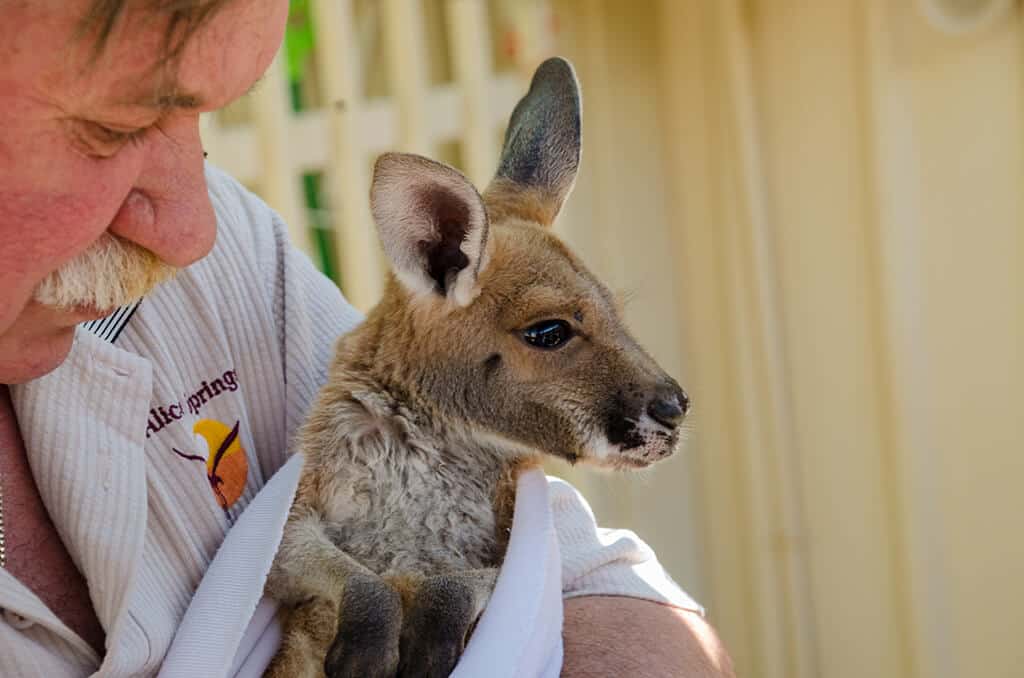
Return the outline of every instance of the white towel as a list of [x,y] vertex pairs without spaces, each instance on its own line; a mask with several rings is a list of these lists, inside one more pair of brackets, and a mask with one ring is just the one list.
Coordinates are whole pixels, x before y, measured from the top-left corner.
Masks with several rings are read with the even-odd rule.
[[[260,677],[279,646],[282,632],[276,618],[276,603],[260,595],[281,535],[302,466],[297,456],[290,459],[253,500],[224,541],[199,586],[160,671],[161,678],[191,678],[195,676],[250,678]],[[562,661],[562,576],[558,540],[554,528],[546,478],[540,470],[531,470],[520,475],[508,551],[488,606],[453,674],[459,678],[558,677]]]

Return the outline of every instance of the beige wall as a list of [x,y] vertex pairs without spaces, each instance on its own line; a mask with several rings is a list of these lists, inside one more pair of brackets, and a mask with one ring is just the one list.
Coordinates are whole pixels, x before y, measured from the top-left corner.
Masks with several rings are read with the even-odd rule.
[[893,0],[704,2],[660,2],[663,112],[669,201],[680,214],[677,286],[685,292],[686,352],[701,413],[696,451],[708,605],[747,676],[1020,676],[1024,646],[1016,637],[1024,606],[1021,480],[1024,476],[1024,360],[1024,182],[1024,37],[1019,12],[979,32],[952,38],[929,25],[912,3]]

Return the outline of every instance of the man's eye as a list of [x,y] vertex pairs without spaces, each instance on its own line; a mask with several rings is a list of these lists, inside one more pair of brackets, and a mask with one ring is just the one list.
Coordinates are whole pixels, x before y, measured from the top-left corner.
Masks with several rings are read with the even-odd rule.
[[553,349],[558,348],[568,342],[575,335],[569,323],[562,320],[553,319],[539,322],[522,331],[522,335],[525,341],[532,346],[543,349]]
[[129,130],[118,130],[99,124],[93,124],[92,127],[93,136],[97,141],[105,146],[122,146],[127,143],[139,141],[146,132],[146,128],[142,128]]

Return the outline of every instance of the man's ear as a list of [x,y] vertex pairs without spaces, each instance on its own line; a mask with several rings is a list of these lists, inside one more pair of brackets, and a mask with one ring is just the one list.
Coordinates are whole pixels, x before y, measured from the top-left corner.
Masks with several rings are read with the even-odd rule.
[[413,154],[387,153],[376,161],[371,189],[371,208],[385,252],[391,260],[398,279],[415,295],[436,294],[462,306],[469,304],[478,294],[477,279],[486,262],[488,220],[482,199],[471,183],[458,171],[443,164]]
[[484,194],[490,213],[495,221],[506,216],[514,216],[550,226],[575,183],[581,152],[581,102],[579,86],[572,65],[563,58],[555,57],[542,62],[535,73],[528,92],[513,111],[506,133],[500,163],[496,176]]

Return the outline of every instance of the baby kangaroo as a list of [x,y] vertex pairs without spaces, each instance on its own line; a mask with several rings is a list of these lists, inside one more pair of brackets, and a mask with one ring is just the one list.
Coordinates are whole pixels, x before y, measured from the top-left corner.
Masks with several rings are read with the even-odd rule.
[[482,196],[457,170],[418,156],[390,153],[377,160],[371,192],[372,213],[394,270],[382,299],[360,327],[341,339],[327,380],[298,438],[306,463],[267,589],[286,609],[284,640],[267,676],[447,676],[455,665],[489,597],[505,551],[518,473],[546,454],[615,469],[643,468],[672,454],[688,398],[626,331],[610,293],[549,229],[574,182],[580,155],[580,98],[574,71],[565,60],[554,58],[541,65],[511,118],[497,174]]

